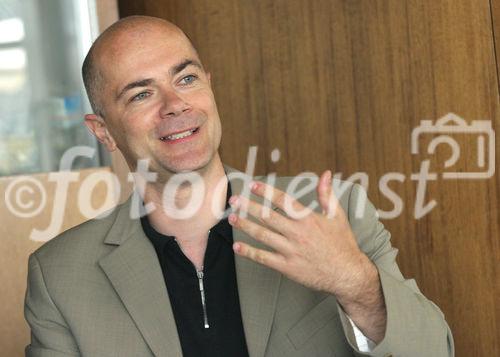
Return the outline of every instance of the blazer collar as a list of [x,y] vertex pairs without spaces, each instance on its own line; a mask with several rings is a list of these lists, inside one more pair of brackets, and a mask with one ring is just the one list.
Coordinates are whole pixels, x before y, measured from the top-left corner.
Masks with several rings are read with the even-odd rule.
[[[114,221],[104,240],[105,244],[118,246],[111,253],[101,259],[99,263],[134,321],[143,337],[155,355],[181,356],[182,352],[176,326],[163,276],[155,250],[143,231],[139,219],[130,219],[130,212],[132,205],[138,203],[132,195],[127,202],[117,208]],[[281,278],[280,274],[270,269],[241,257],[235,254],[236,272],[242,319],[250,357],[260,357],[264,355],[272,326]],[[233,194],[249,194],[249,187],[252,177],[225,165],[225,171],[230,181]],[[233,241],[240,241],[262,248],[256,241],[243,232],[233,229]],[[254,199],[261,201],[256,196],[250,195]]]

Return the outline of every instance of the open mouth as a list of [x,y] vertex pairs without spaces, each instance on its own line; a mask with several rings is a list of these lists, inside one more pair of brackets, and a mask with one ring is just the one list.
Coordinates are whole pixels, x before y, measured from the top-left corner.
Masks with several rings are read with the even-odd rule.
[[173,141],[182,139],[190,136],[198,132],[199,128],[199,127],[191,129],[185,131],[173,134],[166,136],[160,138],[161,141]]

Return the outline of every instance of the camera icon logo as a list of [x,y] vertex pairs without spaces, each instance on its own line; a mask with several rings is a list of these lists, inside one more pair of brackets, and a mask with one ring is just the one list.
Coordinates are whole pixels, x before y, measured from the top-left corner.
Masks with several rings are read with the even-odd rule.
[[[434,123],[430,120],[421,120],[420,125],[413,129],[411,136],[411,154],[419,154],[419,139],[426,134],[434,134],[434,138],[428,143],[427,150],[427,154],[434,154],[438,146],[442,144],[447,144],[451,149],[451,156],[445,161],[444,166],[445,169],[453,168],[461,157],[475,161],[474,163],[466,163],[466,167],[474,167],[474,171],[466,172],[456,171],[450,171],[442,172],[443,179],[486,179],[492,177],[495,172],[495,133],[489,120],[475,120],[469,125],[464,119],[453,113],[449,113],[439,119]],[[470,144],[467,148],[468,150],[464,153],[457,140],[458,135],[464,136],[465,133]]]

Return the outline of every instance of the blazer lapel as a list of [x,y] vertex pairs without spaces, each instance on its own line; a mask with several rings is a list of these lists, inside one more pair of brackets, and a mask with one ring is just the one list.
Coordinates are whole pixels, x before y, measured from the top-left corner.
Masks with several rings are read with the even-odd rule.
[[[247,345],[250,357],[259,357],[264,356],[272,325],[279,289],[281,275],[277,272],[239,256],[235,254],[235,260],[237,280],[241,311]],[[233,236],[235,241],[246,241],[250,244],[252,244],[253,239],[241,232],[233,230]]]
[[[131,316],[143,337],[156,356],[183,356],[175,322],[161,268],[155,250],[143,232],[139,219],[129,219],[130,200],[120,207],[116,219],[105,240],[106,244],[117,246],[110,254],[101,259],[99,263]],[[240,304],[245,335],[250,357],[260,357],[264,356],[273,321],[281,278],[280,273],[244,258],[235,254],[235,263]],[[225,165],[225,169],[230,180],[233,194],[241,194],[244,188],[243,181],[248,184],[252,178]],[[232,229],[234,241],[241,241],[263,249],[263,246],[243,232]],[[250,198],[260,201],[256,196]]]
[[[281,274],[271,269],[241,257],[235,254],[235,262],[240,305],[247,345],[250,357],[260,357],[264,355],[272,326],[281,278]],[[246,180],[245,184],[249,183],[251,178],[226,166],[225,169],[231,182],[232,194],[242,194],[244,185],[242,179]],[[243,232],[233,229],[233,235],[234,241],[241,241],[263,249],[263,246]],[[254,196],[251,196],[251,199],[260,200]]]
[[155,356],[182,356],[180,343],[165,283],[155,250],[143,232],[139,219],[129,219],[130,205],[130,199],[127,204],[121,205],[116,219],[106,238],[104,243],[118,246],[110,254],[101,259],[99,263],[131,316],[140,332]]

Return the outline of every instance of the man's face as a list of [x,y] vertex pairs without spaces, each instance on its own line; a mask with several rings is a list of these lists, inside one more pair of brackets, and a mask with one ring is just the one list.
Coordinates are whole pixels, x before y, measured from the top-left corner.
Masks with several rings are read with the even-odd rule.
[[146,27],[142,33],[134,32],[120,34],[104,49],[98,52],[98,64],[103,76],[103,88],[99,99],[103,106],[106,127],[113,140],[124,155],[130,167],[134,170],[138,159],[150,159],[150,170],[168,174],[205,168],[217,158],[221,135],[221,125],[211,86],[209,74],[205,72],[195,51],[185,36],[173,30],[159,26]]

